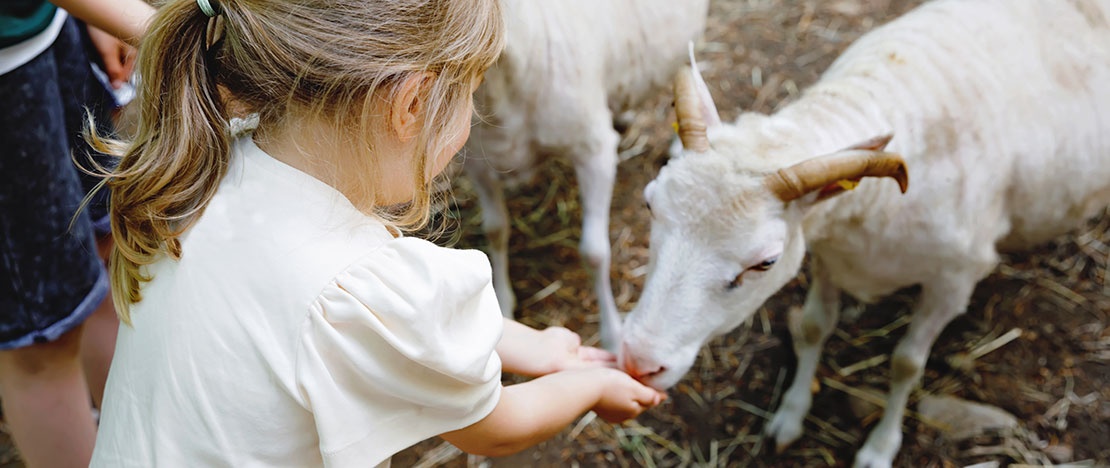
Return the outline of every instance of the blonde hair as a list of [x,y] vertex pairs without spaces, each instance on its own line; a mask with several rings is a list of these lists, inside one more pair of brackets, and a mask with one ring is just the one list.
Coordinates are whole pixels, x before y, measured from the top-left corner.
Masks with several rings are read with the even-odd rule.
[[110,215],[115,246],[110,259],[112,289],[121,320],[130,324],[130,305],[141,301],[140,284],[151,279],[141,269],[164,255],[177,259],[183,254],[179,237],[198,220],[226,171],[230,160],[229,107],[258,114],[260,129],[279,128],[292,117],[314,117],[350,135],[366,155],[372,154],[373,119],[370,112],[376,92],[396,93],[396,86],[415,73],[433,72],[435,78],[425,96],[423,126],[417,138],[418,155],[413,159],[415,198],[401,209],[379,206],[378,179],[380,172],[372,157],[360,157],[355,170],[362,175],[358,184],[340,189],[360,209],[396,227],[415,229],[427,223],[431,198],[428,181],[430,160],[447,149],[455,135],[440,133],[471,96],[472,83],[497,59],[505,39],[498,0],[220,0],[221,15],[213,20],[204,15],[193,0],[172,0],[160,7],[139,49],[138,126],[133,141],[110,141],[90,135],[101,151],[122,157],[105,182],[111,192]]

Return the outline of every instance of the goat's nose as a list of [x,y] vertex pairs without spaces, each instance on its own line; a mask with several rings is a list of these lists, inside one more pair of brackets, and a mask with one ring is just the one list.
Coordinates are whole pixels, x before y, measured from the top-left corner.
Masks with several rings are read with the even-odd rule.
[[664,371],[665,367],[648,358],[633,355],[628,350],[627,344],[622,343],[621,355],[622,367],[624,371],[634,378],[642,382],[647,379]]

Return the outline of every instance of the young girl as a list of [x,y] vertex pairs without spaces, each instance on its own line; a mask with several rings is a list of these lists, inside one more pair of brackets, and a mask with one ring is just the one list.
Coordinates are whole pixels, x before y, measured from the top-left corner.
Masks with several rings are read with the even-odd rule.
[[[541,332],[501,318],[491,284],[489,263],[481,252],[446,249],[399,233],[399,228],[418,226],[428,218],[429,184],[468,137],[473,90],[502,47],[502,22],[497,0],[173,0],[158,11],[138,52],[140,124],[135,141],[110,146],[122,159],[110,179],[112,228],[116,241],[110,268],[122,321],[93,461],[94,466],[376,466],[415,442],[437,435],[470,453],[497,456],[519,451],[551,436],[591,408],[608,421],[623,421],[658,403],[664,396],[605,364],[611,355],[580,345],[576,335],[558,327]],[[229,134],[230,109],[258,114],[257,130],[237,137]],[[541,377],[502,389],[501,370]]]

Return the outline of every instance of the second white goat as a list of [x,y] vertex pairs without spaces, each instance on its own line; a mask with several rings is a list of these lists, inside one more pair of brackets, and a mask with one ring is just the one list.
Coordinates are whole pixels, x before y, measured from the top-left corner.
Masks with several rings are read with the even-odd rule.
[[692,0],[679,5],[670,0],[574,0],[554,1],[508,0],[504,2],[508,45],[497,63],[485,74],[485,81],[476,94],[476,107],[481,115],[466,146],[465,173],[474,183],[482,211],[483,228],[489,240],[494,284],[503,313],[511,318],[516,303],[508,270],[508,243],[511,224],[503,193],[505,183],[527,180],[544,157],[566,157],[573,163],[579,188],[583,218],[580,251],[594,278],[594,292],[599,303],[602,344],[612,348],[618,340],[620,320],[611,289],[610,272],[609,210],[618,162],[619,135],[613,124],[653,93],[664,89],[677,69],[682,66],[688,42],[699,38],[705,28],[708,0]]

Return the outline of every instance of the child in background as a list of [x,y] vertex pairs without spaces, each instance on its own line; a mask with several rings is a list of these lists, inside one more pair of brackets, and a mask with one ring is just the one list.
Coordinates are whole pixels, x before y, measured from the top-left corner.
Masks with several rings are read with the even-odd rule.
[[0,168],[4,181],[0,183],[0,400],[7,429],[24,463],[31,467],[88,466],[97,432],[92,405],[100,405],[118,324],[108,293],[109,281],[97,251],[111,244],[107,236],[108,220],[104,203],[91,203],[90,209],[74,216],[86,193],[98,180],[81,172],[73,161],[89,165],[90,150],[81,137],[87,111],[101,116],[98,123],[107,124],[112,98],[93,76],[86,48],[93,45],[97,51],[114,51],[98,60],[119,80],[129,75],[126,54],[130,46],[92,26],[102,26],[128,39],[141,35],[143,21],[154,9],[138,0],[5,0],[0,6]]
[[[116,240],[110,271],[122,325],[109,378],[93,466],[385,466],[394,453],[437,434],[470,454],[507,456],[550,437],[590,409],[609,421],[624,421],[659,403],[664,396],[611,367],[612,355],[579,344],[578,336],[560,327],[539,331],[502,318],[493,292],[488,261],[481,252],[449,249],[400,234],[402,228],[417,228],[428,219],[429,185],[468,138],[473,91],[502,48],[503,24],[496,0],[221,0],[173,0],[161,6],[138,53],[140,124],[133,142],[101,142],[122,160],[109,179],[112,230]],[[229,133],[230,108],[258,114],[257,129],[239,136]],[[501,371],[539,377],[502,388]]]

